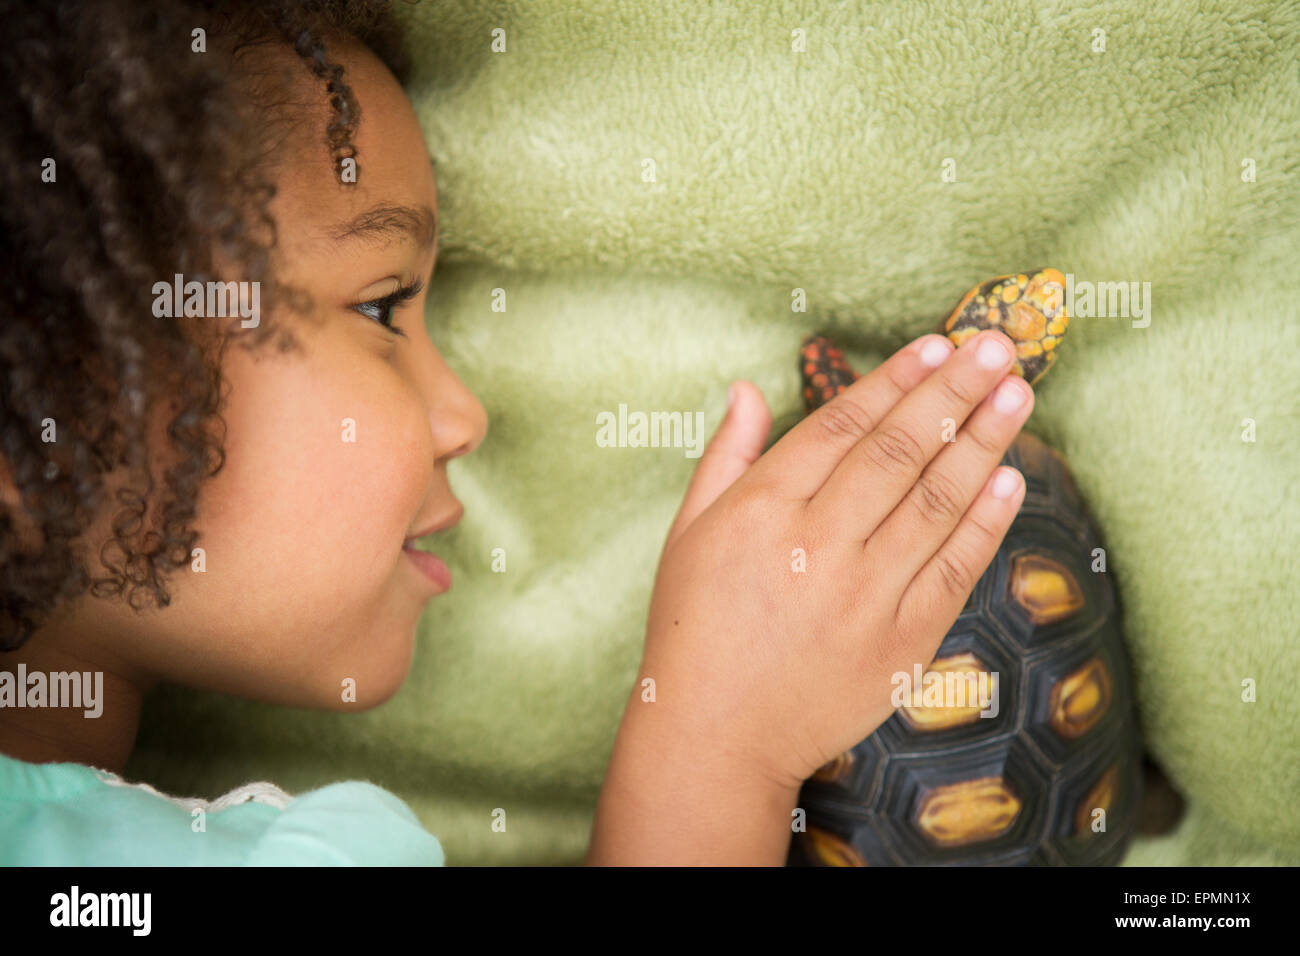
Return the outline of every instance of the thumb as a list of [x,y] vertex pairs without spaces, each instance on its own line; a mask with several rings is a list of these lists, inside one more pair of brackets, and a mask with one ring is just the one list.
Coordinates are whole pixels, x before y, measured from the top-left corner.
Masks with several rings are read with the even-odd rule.
[[665,542],[665,550],[689,527],[691,523],[733,484],[762,454],[773,420],[762,393],[750,382],[736,381],[729,390],[729,408],[716,433],[701,457],[678,514]]

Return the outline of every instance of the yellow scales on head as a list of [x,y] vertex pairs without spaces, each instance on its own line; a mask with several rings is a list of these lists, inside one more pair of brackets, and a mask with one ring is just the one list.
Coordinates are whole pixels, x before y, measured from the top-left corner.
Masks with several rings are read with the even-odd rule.
[[966,294],[940,330],[958,347],[982,329],[998,328],[1017,344],[1017,359],[1012,371],[1022,376],[1033,386],[1056,361],[1058,347],[1070,321],[1065,306],[1065,278],[1059,270],[1048,268],[1026,273],[996,277],[981,284]]

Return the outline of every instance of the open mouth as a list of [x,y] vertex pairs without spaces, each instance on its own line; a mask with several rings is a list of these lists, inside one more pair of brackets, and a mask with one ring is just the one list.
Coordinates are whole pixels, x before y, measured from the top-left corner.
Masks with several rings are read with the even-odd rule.
[[436,555],[420,547],[422,541],[432,535],[453,526],[458,523],[463,515],[463,506],[457,501],[454,510],[438,521],[404,540],[402,550],[416,568],[441,592],[449,590],[452,583],[451,573],[446,564]]
[[419,571],[436,586],[441,593],[450,589],[452,581],[450,570],[444,562],[434,554],[417,549],[412,542],[408,541],[403,548],[403,552]]

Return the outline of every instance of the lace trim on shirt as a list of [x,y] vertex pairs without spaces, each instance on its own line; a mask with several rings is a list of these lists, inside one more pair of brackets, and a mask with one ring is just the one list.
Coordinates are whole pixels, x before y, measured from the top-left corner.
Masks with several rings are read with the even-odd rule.
[[127,782],[114,772],[95,769],[102,782],[110,785],[136,788],[176,804],[188,810],[202,809],[206,812],[215,812],[237,805],[249,802],[265,803],[282,811],[293,798],[274,784],[264,781],[250,783],[234,789],[210,801],[197,798],[177,797],[162,793],[148,784]]

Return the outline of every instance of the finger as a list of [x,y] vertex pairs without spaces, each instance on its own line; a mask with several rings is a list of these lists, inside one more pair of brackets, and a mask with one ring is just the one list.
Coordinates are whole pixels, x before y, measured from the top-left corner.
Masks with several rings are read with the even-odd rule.
[[756,386],[744,381],[736,381],[729,391],[731,399],[727,413],[699,461],[675,521],[668,534],[665,549],[742,474],[759,458],[767,441],[771,426],[771,415],[763,396]]
[[952,357],[895,405],[876,427],[847,452],[809,504],[809,518],[817,525],[836,528],[844,537],[865,542],[915,484],[922,471],[943,447],[945,435],[955,433],[973,409],[1009,371],[1014,359],[1014,347],[1009,337],[998,331],[987,331],[975,336],[955,351]]
[[948,630],[961,612],[980,577],[994,558],[1022,503],[1025,491],[1023,476],[1014,468],[1002,465],[990,476],[972,506],[943,545],[921,569],[904,591],[894,620],[901,633],[927,634],[925,645],[912,650],[928,655],[923,663],[929,662]]
[[893,580],[899,594],[942,546],[974,502],[1032,411],[1035,395],[1023,378],[1009,374],[972,414],[952,442],[946,445],[923,472],[914,486],[866,542],[866,551],[880,574]]
[[808,500],[816,494],[842,459],[900,400],[947,360],[955,349],[943,335],[930,334],[913,341],[792,428],[766,453],[756,467],[756,475],[770,476],[775,485],[792,497]]

